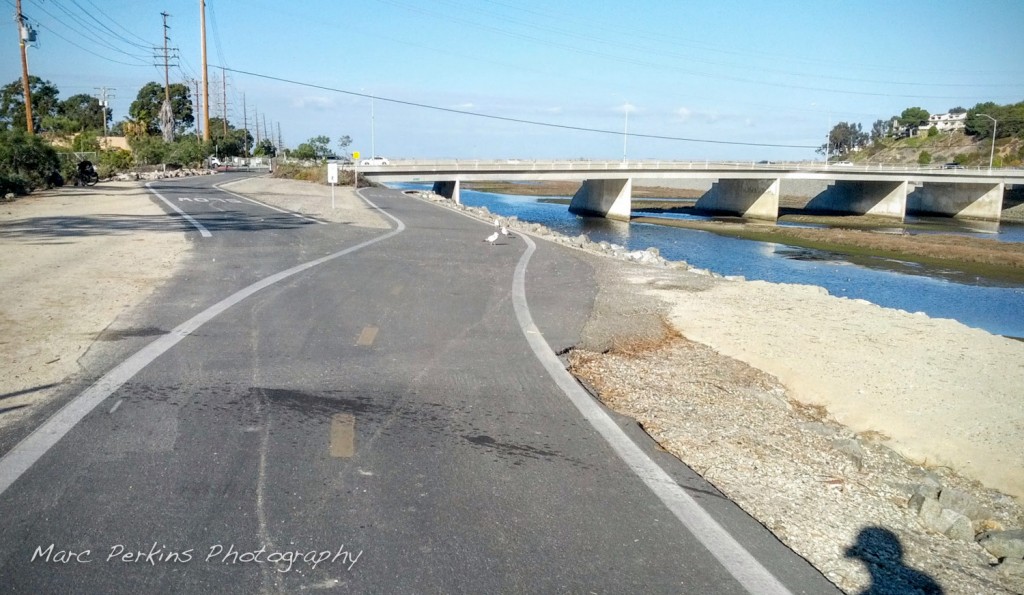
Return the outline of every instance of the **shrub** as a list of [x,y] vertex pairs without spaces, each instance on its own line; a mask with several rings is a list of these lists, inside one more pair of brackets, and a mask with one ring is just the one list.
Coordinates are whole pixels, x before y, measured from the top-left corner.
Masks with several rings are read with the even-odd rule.
[[53,172],[59,168],[59,159],[53,147],[36,135],[30,136],[22,130],[12,130],[0,131],[0,196],[12,192],[16,194],[25,194],[36,188],[42,187]]
[[938,127],[933,126],[928,129],[927,137],[933,137],[938,136],[939,132],[937,128]]
[[927,151],[921,151],[918,157],[917,161],[919,165],[929,165],[932,161],[932,155]]
[[115,148],[101,152],[99,158],[99,175],[104,178],[110,177],[113,173],[126,171],[130,169],[134,162],[130,151]]

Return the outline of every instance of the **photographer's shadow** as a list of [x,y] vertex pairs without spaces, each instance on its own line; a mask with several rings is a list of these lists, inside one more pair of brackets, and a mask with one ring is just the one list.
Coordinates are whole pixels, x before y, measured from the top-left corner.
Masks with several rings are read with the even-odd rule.
[[860,560],[866,567],[871,576],[871,584],[857,595],[883,595],[908,593],[934,595],[941,595],[945,592],[933,578],[922,572],[906,566],[903,560],[904,553],[902,544],[898,536],[890,530],[880,527],[868,527],[861,530],[854,545],[844,551],[846,557]]

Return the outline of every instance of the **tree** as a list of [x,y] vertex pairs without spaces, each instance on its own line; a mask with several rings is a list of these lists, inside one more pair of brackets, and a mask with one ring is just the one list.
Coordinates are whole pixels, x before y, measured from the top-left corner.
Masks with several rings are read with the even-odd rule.
[[[246,130],[234,128],[228,121],[225,127],[225,122],[221,117],[210,118],[210,141],[214,146],[218,156],[244,156],[246,147],[251,147],[253,143],[253,138]],[[226,126],[228,135],[223,132]]]
[[262,139],[259,144],[256,145],[253,150],[253,155],[258,156],[267,156],[272,157],[276,156],[277,149],[269,139]]
[[[129,108],[129,114],[133,120],[146,123],[146,134],[157,134],[161,132],[159,116],[165,98],[164,87],[155,82],[149,82],[140,89],[135,100]],[[191,128],[194,123],[191,95],[187,84],[175,83],[169,86],[172,113],[176,131],[180,134]]]
[[[991,138],[993,129],[995,126],[997,138],[1003,138],[1024,135],[1024,102],[1002,106],[991,102],[980,103],[968,110],[965,125],[965,132],[969,135],[981,138]],[[998,125],[994,125],[992,121],[982,114],[988,115],[998,121]]]
[[[103,128],[103,120],[110,122],[111,118],[110,113],[105,111],[97,98],[83,93],[66,98],[57,104],[56,115],[44,120],[43,127],[57,132],[68,134],[73,134],[87,130],[99,130]],[[51,123],[47,127],[47,122]]]
[[872,126],[870,137],[872,141],[877,142],[892,132],[892,124],[891,120],[884,120],[880,119],[875,121]]
[[316,159],[316,149],[308,142],[306,143],[301,143],[291,152],[290,156],[297,159],[308,160]]
[[899,123],[903,126],[911,128],[915,128],[925,125],[929,120],[930,114],[922,108],[918,107],[911,107],[903,110],[899,118]]
[[817,152],[826,154],[826,158],[832,155],[844,155],[855,149],[861,148],[867,143],[869,138],[868,134],[863,132],[859,123],[854,123],[840,122],[830,131],[828,144],[820,147]]
[[330,142],[330,138],[324,135],[320,135],[315,137],[310,138],[307,142],[314,149],[316,159],[326,159],[332,154],[329,148]]
[[[11,128],[25,130],[26,126],[23,85],[20,77],[0,89],[0,128],[5,129]],[[45,118],[56,115],[57,111],[59,90],[53,83],[41,79],[35,76],[29,76],[29,82],[34,124],[34,130],[38,131],[42,130],[41,124]]]
[[343,135],[343,136],[339,138],[337,143],[341,152],[347,155],[348,153],[347,148],[351,145],[352,141],[351,137],[347,135]]

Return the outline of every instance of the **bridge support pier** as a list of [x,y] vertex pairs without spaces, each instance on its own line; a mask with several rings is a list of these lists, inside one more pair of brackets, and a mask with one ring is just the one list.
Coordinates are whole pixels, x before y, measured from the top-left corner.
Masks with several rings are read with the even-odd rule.
[[780,178],[773,179],[721,179],[713,185],[712,189],[696,202],[695,208],[736,214],[742,217],[774,221],[778,219]]
[[916,212],[937,214],[955,217],[993,221],[1000,221],[1005,184],[965,183],[958,184],[937,182],[925,182],[910,194],[908,208]]
[[460,180],[455,180],[453,181],[440,181],[434,182],[432,190],[434,193],[453,200],[457,204],[461,204],[460,195]]
[[860,181],[836,180],[835,185],[818,197],[809,202],[805,208],[809,210],[819,210],[860,215],[871,215],[896,219],[902,222],[905,218],[907,204],[908,182],[876,181]]
[[632,178],[625,179],[586,179],[573,197],[569,207],[569,211],[577,214],[603,217],[615,220],[630,221],[631,206]]

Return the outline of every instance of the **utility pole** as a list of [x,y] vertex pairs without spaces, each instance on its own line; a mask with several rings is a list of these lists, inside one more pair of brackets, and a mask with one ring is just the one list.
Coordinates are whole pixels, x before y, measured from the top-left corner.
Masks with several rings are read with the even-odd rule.
[[228,130],[227,123],[227,111],[226,76],[224,67],[222,66],[221,70],[222,70],[221,76],[222,80],[222,102],[223,133],[225,140],[227,137]]
[[22,66],[22,76],[26,118],[27,134],[34,135],[34,125],[32,113],[32,105],[27,57],[26,40],[27,34],[24,16],[21,10],[21,0],[16,0],[16,13],[15,17],[17,22]]
[[203,87],[203,140],[207,142],[210,140],[209,121],[209,99],[208,78],[207,59],[206,36],[205,7],[205,0],[199,0],[200,6],[201,40],[202,83]]
[[166,12],[161,12],[163,19],[163,23],[164,35],[163,39],[164,43],[164,59],[165,81],[165,101],[170,102],[169,83],[169,66],[168,43],[169,40],[168,31],[167,19],[170,15]]
[[107,117],[108,99],[116,96],[109,94],[108,96],[108,91],[117,90],[115,89],[109,89],[105,87],[94,87],[100,91],[100,96],[98,97],[102,110],[102,114],[104,137],[104,148],[106,148],[107,140]]
[[279,151],[283,149],[283,142],[281,134],[280,123],[279,121],[277,124],[277,150],[280,150]]
[[[193,80],[195,91],[194,97],[195,99],[195,112],[198,116],[201,110],[201,102],[199,92],[199,80]],[[196,123],[196,133],[197,141],[202,141],[201,130],[202,126],[201,126],[197,118]]]
[[258,112],[258,108],[254,105],[254,119],[256,135],[256,145],[258,146],[260,143],[260,132]]
[[243,104],[243,130],[244,134],[243,139],[243,157],[248,158],[248,139],[249,137],[247,125],[247,117],[246,98],[244,93],[242,94]]
[[263,117],[264,137],[268,137],[266,123],[265,113],[264,112]]

